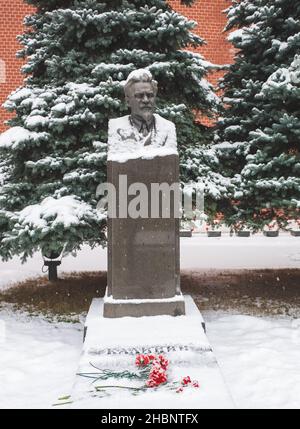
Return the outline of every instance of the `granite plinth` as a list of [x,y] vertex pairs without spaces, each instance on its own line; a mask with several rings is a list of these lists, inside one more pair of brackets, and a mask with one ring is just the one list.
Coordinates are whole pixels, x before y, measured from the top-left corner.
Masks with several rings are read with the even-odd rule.
[[[158,185],[179,186],[179,164],[178,155],[156,156],[152,159],[130,159],[124,162],[108,161],[108,181],[114,185],[116,190],[116,216],[108,218],[108,279],[107,296],[117,300],[130,300],[135,299],[146,300],[158,300],[154,303],[145,302],[139,306],[129,303],[120,305],[105,303],[104,308],[105,317],[139,316],[164,314],[175,315],[184,314],[184,301],[172,302],[161,302],[157,301],[180,296],[179,239],[179,219],[177,213],[175,191],[168,194],[163,188],[159,195],[159,202],[155,217],[153,217],[154,202],[153,197],[153,184]],[[128,217],[128,212],[124,213],[124,196],[120,199],[120,191],[127,192],[127,209],[137,195],[130,195],[130,187],[137,183],[142,183],[147,191],[148,211],[137,218]],[[120,177],[126,180],[125,184],[120,182]],[[169,212],[164,210],[167,204]]]
[[104,317],[108,317],[113,318],[130,316],[131,317],[136,317],[151,316],[164,315],[179,316],[185,314],[185,305],[183,297],[179,296],[175,296],[175,300],[162,299],[162,300],[157,299],[155,300],[123,300],[121,302],[118,300],[112,300],[109,302],[104,302]]

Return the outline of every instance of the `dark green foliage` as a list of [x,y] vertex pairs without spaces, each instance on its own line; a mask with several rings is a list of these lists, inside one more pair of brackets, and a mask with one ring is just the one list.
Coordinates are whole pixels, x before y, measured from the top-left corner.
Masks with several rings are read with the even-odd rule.
[[280,223],[286,223],[287,218],[299,217],[300,193],[300,70],[300,3],[287,0],[241,0],[228,9],[228,30],[241,28],[229,36],[237,50],[234,64],[230,68],[222,83],[222,87],[225,91],[224,100],[228,107],[220,123],[216,141],[221,143],[221,162],[224,173],[233,178],[232,183],[236,187],[232,197],[235,202],[227,215],[229,222],[234,223],[238,221],[246,222],[257,228],[275,219]]
[[[22,253],[26,256],[38,248],[54,249],[64,244],[67,250],[77,248],[83,243],[104,244],[104,236],[100,233],[105,227],[105,221],[97,212],[96,187],[106,180],[106,149],[108,119],[125,115],[128,111],[124,101],[122,83],[133,69],[148,67],[159,84],[158,113],[177,124],[179,149],[184,163],[188,154],[193,154],[193,144],[207,141],[207,129],[194,122],[197,110],[211,116],[218,107],[218,101],[205,79],[206,72],[212,67],[201,56],[181,49],[200,46],[204,40],[191,32],[195,24],[172,10],[169,4],[162,0],[111,0],[107,1],[89,0],[27,0],[37,8],[37,13],[25,19],[28,31],[19,38],[24,47],[17,55],[27,60],[21,71],[27,76],[26,86],[12,94],[6,102],[6,108],[17,115],[10,122],[11,129],[2,136],[0,147],[0,157],[5,160],[6,176],[0,195],[0,233],[2,238],[0,255],[7,258],[16,253]],[[65,202],[77,210],[70,227],[68,218],[57,223],[57,214],[48,216],[41,209],[52,212],[56,200]],[[43,219],[41,228],[37,219],[31,221],[33,212]],[[81,214],[76,202],[82,202],[84,209]],[[35,205],[33,210],[27,208],[31,205]],[[71,196],[74,200],[63,199]],[[183,1],[188,5],[192,1]],[[188,179],[185,171],[183,177]]]

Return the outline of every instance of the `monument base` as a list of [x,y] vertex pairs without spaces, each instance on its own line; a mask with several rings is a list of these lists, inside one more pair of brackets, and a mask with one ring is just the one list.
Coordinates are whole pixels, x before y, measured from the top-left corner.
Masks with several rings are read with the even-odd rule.
[[132,299],[120,300],[121,299],[116,300],[111,297],[104,297],[103,317],[107,318],[132,317],[155,316],[161,315],[176,316],[180,316],[185,314],[185,303],[182,295],[176,295],[176,297],[164,299],[146,299],[136,300]]
[[[130,317],[117,319],[103,318],[103,299],[94,299],[87,316],[85,326],[85,339],[75,380],[70,398],[66,399],[62,398],[58,404],[65,407],[72,408],[118,409],[122,408],[163,409],[172,408],[177,409],[236,408],[225,383],[213,352],[203,328],[204,323],[201,314],[190,296],[184,296],[186,310],[186,314],[178,317],[162,316],[134,318]],[[168,381],[166,385],[162,385],[157,388],[146,388],[138,391],[144,384],[146,380],[135,380],[110,377],[96,380],[90,377],[117,371],[136,371],[135,360],[138,353],[164,354],[170,363],[168,371]],[[180,380],[189,375],[192,380],[197,380],[200,384],[200,388],[190,388],[179,394],[174,389],[181,386]]]

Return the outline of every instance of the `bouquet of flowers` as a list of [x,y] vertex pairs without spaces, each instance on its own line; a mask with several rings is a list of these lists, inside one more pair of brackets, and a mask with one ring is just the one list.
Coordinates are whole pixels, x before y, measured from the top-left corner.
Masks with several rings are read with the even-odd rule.
[[[136,371],[114,371],[106,369],[101,369],[90,362],[90,365],[99,371],[95,372],[85,373],[80,373],[77,375],[93,379],[93,383],[100,381],[98,380],[118,379],[125,378],[129,380],[135,379],[143,382],[142,386],[138,387],[119,385],[95,385],[96,391],[102,391],[111,388],[119,388],[137,391],[144,391],[150,388],[158,388],[159,386],[168,385],[168,376],[167,372],[169,365],[169,360],[164,355],[146,354],[138,354],[135,359],[135,365],[138,370]],[[179,382],[170,383],[170,389],[180,393],[187,387],[200,388],[198,381],[192,381],[190,376],[186,376]]]

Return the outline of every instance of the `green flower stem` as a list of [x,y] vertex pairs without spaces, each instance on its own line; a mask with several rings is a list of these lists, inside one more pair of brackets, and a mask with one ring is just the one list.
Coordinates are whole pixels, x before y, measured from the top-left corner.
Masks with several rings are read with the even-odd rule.
[[65,402],[52,404],[52,406],[60,406],[73,403],[73,401],[69,401]]
[[127,386],[113,385],[108,385],[106,386],[95,386],[95,389],[98,391],[102,389],[113,388],[129,389],[134,390],[144,390],[144,387],[131,387]]

